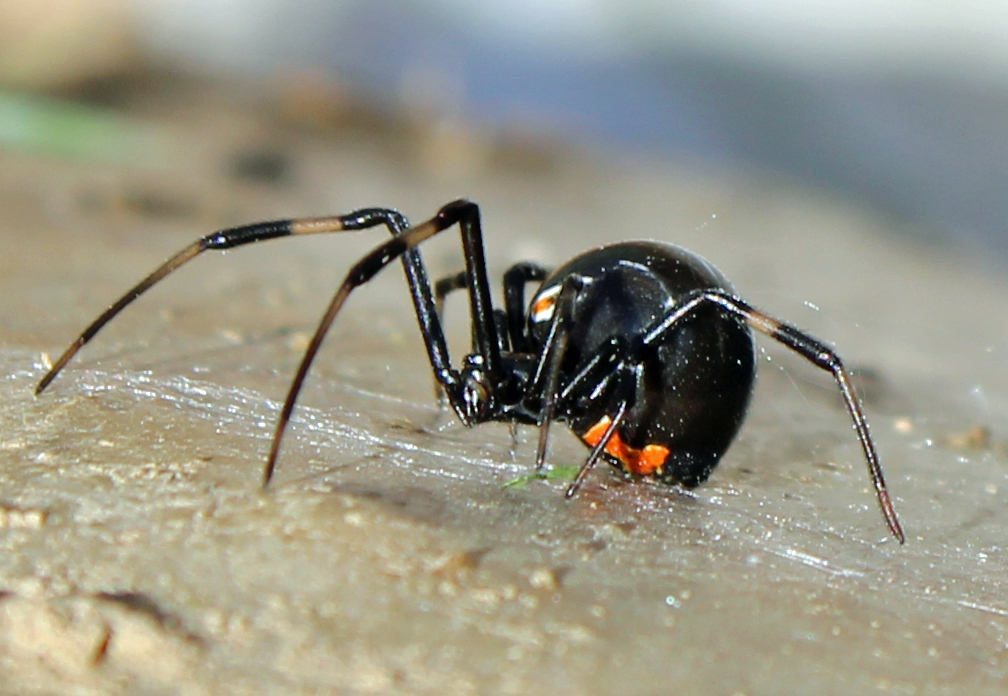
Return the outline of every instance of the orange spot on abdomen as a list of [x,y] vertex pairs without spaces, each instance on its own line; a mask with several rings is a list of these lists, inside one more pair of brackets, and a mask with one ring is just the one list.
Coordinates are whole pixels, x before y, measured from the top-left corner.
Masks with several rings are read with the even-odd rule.
[[[665,461],[669,453],[669,449],[661,445],[651,444],[639,449],[627,445],[622,439],[617,430],[606,444],[605,451],[623,464],[629,472],[638,475],[652,475],[656,473],[660,474]],[[594,448],[600,442],[611,423],[610,416],[604,416],[581,437],[588,444]]]

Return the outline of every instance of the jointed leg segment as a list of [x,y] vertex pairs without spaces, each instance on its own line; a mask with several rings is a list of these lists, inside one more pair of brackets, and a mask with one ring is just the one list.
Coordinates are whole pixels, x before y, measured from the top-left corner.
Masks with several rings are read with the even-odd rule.
[[486,272],[478,207],[469,201],[460,200],[444,205],[432,219],[412,228],[405,217],[391,209],[375,208],[363,209],[341,216],[272,221],[221,230],[201,238],[172,257],[134,287],[104,312],[68,347],[38,384],[36,394],[41,393],[83,345],[88,342],[114,317],[153,285],[204,251],[228,249],[264,240],[287,236],[358,230],[384,225],[394,237],[378,246],[354,265],[333,297],[308,347],[286,398],[263,477],[264,486],[268,483],[274,470],[281,439],[303,381],[325,334],[352,290],[365,283],[394,260],[402,258],[421,330],[435,376],[446,391],[457,412],[461,410],[461,390],[458,383],[458,372],[451,368],[447,346],[439,320],[433,292],[417,247],[424,241],[456,224],[460,225],[466,264],[466,286],[469,290],[477,349],[486,356],[488,369],[500,369],[499,341]]
[[514,265],[505,272],[503,279],[505,306],[505,311],[507,318],[509,339],[512,349],[516,352],[526,353],[531,351],[526,331],[526,321],[525,287],[527,283],[544,280],[548,273],[547,269],[537,264],[523,262]]
[[906,540],[887,490],[879,461],[861,405],[852,388],[849,377],[839,357],[831,348],[795,327],[773,318],[753,308],[739,298],[717,291],[697,291],[683,301],[674,311],[655,326],[643,339],[643,345],[649,345],[658,341],[665,333],[703,306],[716,305],[744,320],[750,327],[774,339],[834,376],[852,420],[864,453],[869,472],[882,512],[891,531],[902,544]]

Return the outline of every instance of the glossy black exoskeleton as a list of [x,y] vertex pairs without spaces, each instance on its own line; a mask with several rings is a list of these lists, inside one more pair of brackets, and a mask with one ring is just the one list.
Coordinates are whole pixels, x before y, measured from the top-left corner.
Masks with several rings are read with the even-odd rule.
[[564,283],[575,279],[580,288],[570,310],[567,346],[561,362],[559,383],[567,385],[594,356],[613,355],[622,363],[608,368],[609,374],[591,382],[592,390],[563,400],[557,419],[568,421],[574,432],[594,446],[625,402],[625,413],[606,450],[610,458],[632,473],[693,487],[706,480],[739,430],[746,414],[755,375],[754,337],[744,319],[707,302],[669,328],[649,338],[649,332],[674,311],[684,297],[703,289],[734,294],[729,281],[714,267],[685,249],[655,242],[624,242],[587,252],[566,263],[547,278],[533,299],[530,326],[533,353],[543,353],[554,313],[550,299],[557,297]]
[[[728,280],[704,259],[680,247],[657,242],[623,242],[586,252],[552,272],[532,263],[518,263],[504,274],[504,309],[493,307],[485,262],[478,206],[462,199],[445,205],[432,219],[413,227],[397,210],[371,207],[340,216],[272,221],[222,230],[201,238],[171,258],[99,316],[59,358],[35,389],[39,394],[83,345],[122,309],[158,281],[205,250],[227,249],[276,237],[358,230],[384,225],[393,237],[356,262],[332,299],[306,351],[284,403],[262,481],[265,487],[273,476],[281,440],[311,362],[348,295],[396,259],[402,260],[423,339],[439,390],[467,426],[494,420],[539,425],[537,468],[544,465],[550,424],[565,421],[592,450],[566,493],[571,497],[601,456],[633,475],[652,476],[664,482],[695,486],[707,479],[739,430],[748,406],[756,370],[752,328],[778,341],[834,376],[854,423],[883,514],[892,533],[902,544],[904,536],[891,502],[863,412],[839,357],[822,342],[749,306],[736,296]],[[462,289],[468,290],[474,346],[459,368],[452,367],[439,315],[445,294]],[[466,270],[430,284],[418,245],[458,223],[461,233]],[[526,310],[525,288],[531,282],[541,283]]]

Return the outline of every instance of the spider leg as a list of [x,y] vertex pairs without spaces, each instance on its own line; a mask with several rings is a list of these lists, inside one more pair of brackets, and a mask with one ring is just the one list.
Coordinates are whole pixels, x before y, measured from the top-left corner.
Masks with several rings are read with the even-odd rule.
[[[104,326],[148,289],[174,271],[203,252],[209,250],[224,250],[279,237],[360,230],[384,224],[394,236],[410,226],[408,221],[399,211],[371,207],[340,216],[275,220],[219,230],[197,240],[173,256],[125,294],[90,324],[56,361],[36,387],[36,395],[43,391],[82,347],[92,339]],[[450,373],[447,348],[438,322],[425,271],[418,251],[412,249],[404,255],[403,259],[422,331],[435,374],[446,378]]]
[[[571,406],[569,399],[575,394],[589,393],[589,400],[603,390],[613,388],[624,392],[618,406],[601,438],[595,445],[565,493],[565,498],[573,497],[597,462],[616,432],[634,401],[635,387],[640,377],[640,364],[632,360],[626,340],[618,336],[611,339],[580,369],[578,373],[553,399],[554,404],[562,403],[566,409]],[[544,457],[545,443],[542,434],[546,427],[541,430],[540,451]],[[541,468],[542,462],[537,460],[537,470]],[[591,389],[585,389],[584,385],[591,385]]]
[[[282,438],[304,380],[324,337],[352,290],[364,284],[393,261],[413,251],[419,244],[456,224],[460,224],[467,267],[466,271],[476,335],[480,346],[489,349],[483,354],[489,374],[499,375],[500,353],[486,273],[477,206],[469,201],[457,200],[444,206],[428,221],[404,230],[392,239],[376,247],[353,266],[330,302],[303,357],[284,402],[263,476],[263,487],[268,486],[274,472]],[[430,285],[423,273],[423,285],[410,276],[410,286],[416,301],[419,296],[431,313],[426,315],[417,308],[425,340],[432,338],[444,345],[444,337],[438,322]],[[446,365],[444,374],[439,373],[433,357],[432,362],[451,403],[464,423],[463,392],[456,372]],[[428,336],[427,326],[436,326],[436,336]],[[497,367],[496,374],[490,366],[495,358]],[[423,271],[422,264],[418,263],[412,269]],[[447,361],[447,348],[443,354]],[[428,350],[433,344],[428,340]],[[425,326],[425,320],[433,323]]]
[[81,347],[90,341],[98,331],[128,305],[153,285],[207,249],[226,249],[245,244],[285,236],[343,229],[337,219],[329,219],[327,224],[321,219],[279,220],[252,224],[218,231],[199,239],[178,252],[125,294],[89,325],[55,362],[48,372],[40,381],[35,390],[36,396],[43,391]]
[[[501,356],[501,343],[491,297],[489,281],[486,266],[479,210],[476,204],[466,200],[458,200],[444,206],[435,218],[451,224],[459,224],[462,236],[466,278],[466,286],[469,290],[471,319],[473,330],[473,351],[482,356],[485,371],[496,381],[503,375]],[[452,402],[461,418],[461,391],[457,391],[459,401]]]
[[[461,271],[437,280],[434,285],[434,294],[435,310],[439,319],[443,324],[444,316],[444,301],[448,295],[459,290],[468,289],[468,280],[467,271]],[[494,309],[494,319],[501,352],[508,350],[507,340],[507,328],[506,319],[502,311]],[[435,397],[439,410],[444,410],[449,401],[446,390],[435,374],[434,383]],[[471,339],[474,346],[478,343],[474,328]]]
[[[434,283],[434,298],[436,314],[439,320],[443,322],[444,314],[444,303],[445,297],[455,291],[467,288],[467,278],[465,270],[439,279]],[[448,404],[448,396],[441,382],[435,373],[434,382],[435,397],[439,410],[443,411]]]
[[[525,304],[525,284],[544,280],[549,271],[540,265],[528,262],[519,262],[510,267],[503,275],[503,284],[505,303],[505,311],[496,310],[495,314],[501,349],[506,350],[509,346],[513,351],[526,353],[531,351],[525,324],[527,308]],[[435,304],[439,316],[443,318],[444,298],[451,293],[468,287],[468,271],[462,271],[437,280],[435,284]]]
[[627,412],[629,405],[629,398],[625,398],[620,403],[607,428],[601,438],[595,446],[569,486],[565,493],[566,498],[572,498],[581,486],[584,480],[594,467],[601,455],[621,424]]
[[525,287],[528,282],[543,281],[548,273],[548,269],[533,263],[521,262],[514,265],[506,271],[503,277],[504,294],[508,333],[512,349],[516,352],[527,353],[532,351],[528,338],[525,318],[527,310],[525,302]]
[[530,385],[530,393],[544,395],[539,418],[540,433],[536,459],[536,471],[542,470],[545,460],[550,426],[556,416],[561,366],[568,342],[574,306],[579,293],[584,286],[584,278],[573,273],[564,280],[556,300],[556,306]]
[[886,487],[880,463],[863,410],[850,382],[849,376],[837,354],[822,342],[793,326],[773,318],[755,309],[737,297],[715,290],[702,290],[687,295],[674,311],[662,320],[643,337],[643,345],[647,346],[660,340],[664,334],[705,305],[715,305],[744,320],[749,326],[786,346],[818,367],[831,373],[834,377],[851,417],[866,459],[869,474],[875,489],[881,510],[892,533],[902,543],[906,540]]
[[478,206],[466,200],[457,200],[443,206],[434,217],[416,228],[410,228],[408,220],[394,209],[369,208],[338,216],[276,220],[220,230],[200,238],[169,259],[125,294],[89,325],[55,362],[36,388],[36,395],[44,390],[77,352],[120,312],[155,284],[204,251],[228,249],[270,239],[295,235],[361,230],[384,224],[394,238],[376,248],[355,265],[334,297],[315,334],[288,395],[264,475],[264,484],[268,482],[274,469],[280,440],[306,373],[324,334],[351,290],[364,283],[393,260],[402,259],[421,331],[435,377],[445,389],[455,410],[465,422],[462,391],[458,372],[451,368],[447,346],[440,323],[431,286],[417,246],[422,241],[456,224],[460,225],[477,350],[482,354],[487,373],[499,380],[501,370],[499,333],[491,301],[484,256]]
[[[548,273],[547,269],[529,262],[519,262],[508,269],[503,276],[504,293],[506,310],[494,309],[493,312],[500,352],[512,351],[519,353],[531,353],[531,347],[525,324],[526,311],[524,297],[525,285],[530,282],[543,280]],[[434,285],[435,305],[438,316],[443,320],[444,314],[444,299],[451,293],[469,287],[468,281],[469,275],[468,271],[463,271],[438,279]],[[447,393],[439,382],[435,379],[435,392],[439,407],[443,409],[447,402]],[[512,455],[518,443],[518,423],[511,420]],[[478,350],[479,340],[474,323],[472,339],[474,350]]]
[[436,310],[439,316],[443,318],[444,301],[446,296],[453,292],[467,288],[467,271],[461,271],[451,275],[441,278],[435,282],[434,289]]
[[[435,282],[434,288],[436,309],[439,317],[443,320],[444,316],[444,299],[453,292],[464,289],[468,289],[468,282],[467,271],[461,271],[442,278]],[[494,309],[494,319],[501,352],[507,351],[509,347],[507,318],[502,310]],[[474,333],[472,340],[475,347],[477,339]]]
[[621,360],[625,360],[628,355],[628,341],[622,336],[613,336],[584,364],[578,373],[563,389],[559,396],[559,401],[568,405],[575,394],[588,394],[585,400],[590,400],[594,393],[603,389],[618,371],[614,366]]

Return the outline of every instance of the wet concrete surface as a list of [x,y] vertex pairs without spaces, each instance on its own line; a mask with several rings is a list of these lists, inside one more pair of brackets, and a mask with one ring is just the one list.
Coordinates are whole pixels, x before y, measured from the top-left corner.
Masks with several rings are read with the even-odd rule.
[[[726,694],[1003,693],[1008,609],[1002,548],[1008,473],[1006,280],[944,250],[915,248],[862,210],[771,183],[494,140],[429,126],[388,132],[310,131],[199,93],[130,103],[126,112],[158,136],[160,155],[118,164],[54,161],[23,154],[0,154],[0,362],[3,368],[0,436],[0,693],[83,693]],[[762,339],[759,383],[746,428],[708,483],[690,492],[624,480],[601,466],[574,500],[564,500],[561,481],[503,487],[532,468],[536,434],[495,423],[468,430],[439,410],[400,269],[392,268],[351,298],[312,371],[282,451],[275,487],[263,494],[258,484],[281,401],[314,323],[351,262],[383,238],[379,232],[269,242],[196,260],[139,301],[88,345],[41,397],[32,394],[45,366],[99,311],[165,258],[209,230],[258,219],[343,212],[366,205],[394,205],[418,221],[461,194],[481,203],[492,277],[522,258],[553,265],[592,245],[628,238],[664,239],[697,250],[723,270],[750,302],[833,343],[857,378],[908,541],[902,547],[890,537],[875,503],[858,444],[830,377]],[[432,276],[460,269],[459,237],[449,232],[424,248]],[[570,434],[557,427],[550,461],[577,465],[586,451]],[[466,348],[466,309],[461,298],[447,306],[455,356]],[[234,161],[263,151],[279,154],[263,177]]]

